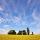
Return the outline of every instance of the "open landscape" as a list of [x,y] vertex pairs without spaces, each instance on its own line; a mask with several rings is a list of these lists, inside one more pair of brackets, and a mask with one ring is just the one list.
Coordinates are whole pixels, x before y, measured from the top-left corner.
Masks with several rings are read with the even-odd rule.
[[40,40],[40,35],[0,35],[0,40]]
[[40,40],[40,0],[0,0],[0,40]]

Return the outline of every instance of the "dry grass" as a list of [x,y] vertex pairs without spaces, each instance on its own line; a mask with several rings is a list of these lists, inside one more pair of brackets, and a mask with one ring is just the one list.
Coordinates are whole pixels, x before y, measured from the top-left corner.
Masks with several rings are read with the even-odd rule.
[[40,35],[0,35],[0,40],[40,40]]

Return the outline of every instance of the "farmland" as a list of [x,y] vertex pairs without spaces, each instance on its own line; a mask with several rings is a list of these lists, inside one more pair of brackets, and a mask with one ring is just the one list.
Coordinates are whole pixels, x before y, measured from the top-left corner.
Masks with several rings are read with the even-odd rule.
[[40,40],[40,35],[0,35],[0,40]]

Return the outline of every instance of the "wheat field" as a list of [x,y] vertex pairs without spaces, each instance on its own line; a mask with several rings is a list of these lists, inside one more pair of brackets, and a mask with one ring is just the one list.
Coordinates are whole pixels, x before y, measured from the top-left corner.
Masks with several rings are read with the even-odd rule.
[[0,35],[0,40],[40,40],[40,35]]

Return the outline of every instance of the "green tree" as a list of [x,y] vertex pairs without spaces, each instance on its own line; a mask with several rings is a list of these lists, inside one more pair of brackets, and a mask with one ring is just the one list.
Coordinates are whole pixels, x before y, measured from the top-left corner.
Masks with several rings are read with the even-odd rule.
[[28,27],[27,28],[27,33],[29,36],[30,32],[30,31]]
[[11,30],[7,33],[10,34],[16,35],[16,34],[15,30]]
[[32,31],[32,36],[34,34]]
[[16,34],[18,35],[22,35],[22,31],[20,31]]
[[23,35],[26,35],[26,31],[24,29],[23,31]]

